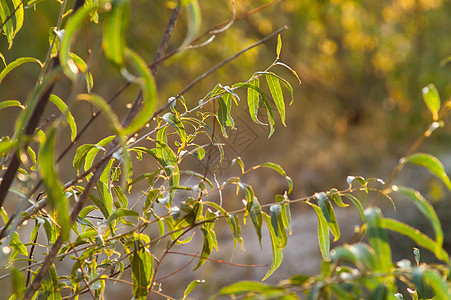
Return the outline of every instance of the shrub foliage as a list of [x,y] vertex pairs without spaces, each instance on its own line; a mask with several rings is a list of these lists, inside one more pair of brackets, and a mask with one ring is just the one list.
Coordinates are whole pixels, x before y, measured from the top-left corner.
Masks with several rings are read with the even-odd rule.
[[[415,164],[426,168],[450,189],[451,183],[440,161],[430,154],[417,152],[418,146],[437,129],[443,126],[449,102],[442,104],[437,90],[432,84],[423,89],[424,100],[432,116],[431,125],[403,158],[388,180],[348,176],[348,189],[323,191],[302,199],[289,199],[293,184],[281,166],[268,162],[247,168],[241,158],[235,157],[237,173],[220,184],[212,169],[199,172],[182,164],[189,159],[206,162],[208,168],[213,148],[220,152],[219,163],[223,160],[223,147],[218,136],[228,137],[235,127],[233,108],[241,101],[246,102],[250,117],[259,126],[267,126],[269,138],[274,132],[276,121],[285,125],[287,103],[293,101],[292,81],[300,81],[293,69],[280,61],[283,27],[209,69],[164,103],[159,99],[155,76],[162,63],[184,59],[185,52],[209,44],[215,37],[228,29],[237,18],[232,0],[233,19],[200,34],[200,3],[196,0],[167,2],[172,12],[152,62],[148,62],[129,45],[127,38],[133,13],[130,0],[77,0],[69,10],[67,1],[58,1],[62,7],[54,28],[50,28],[48,55],[42,61],[34,57],[21,57],[9,62],[1,55],[5,67],[0,74],[0,81],[23,64],[36,63],[40,68],[40,74],[26,101],[2,99],[0,109],[21,111],[16,119],[13,134],[3,136],[0,143],[2,174],[0,193],[2,223],[0,232],[1,260],[8,267],[1,279],[11,278],[13,292],[10,298],[39,299],[77,298],[86,292],[94,298],[103,298],[108,281],[129,284],[134,300],[157,296],[170,297],[160,289],[161,265],[175,245],[189,244],[195,231],[203,237],[202,253],[197,256],[196,270],[208,261],[210,253],[218,248],[215,224],[222,220],[228,224],[235,244],[242,244],[241,223],[253,226],[260,242],[263,229],[269,232],[273,259],[262,281],[271,276],[282,263],[282,251],[292,230],[290,206],[307,203],[318,216],[318,240],[323,261],[321,274],[314,276],[294,276],[274,286],[258,282],[238,282],[221,290],[219,294],[249,298],[277,298],[296,299],[304,294],[310,299],[333,297],[340,299],[371,297],[375,299],[400,298],[398,282],[405,282],[413,299],[434,296],[438,299],[448,299],[450,295],[449,256],[443,248],[444,235],[438,218],[431,204],[417,191],[408,187],[390,185],[405,164]],[[278,39],[274,62],[264,70],[230,86],[218,84],[198,102],[185,98],[184,94],[204,78],[235,58],[271,39]],[[94,92],[94,84],[103,78],[93,78],[91,48],[85,56],[79,49],[87,42],[79,36],[84,30],[99,33],[90,39],[97,41],[104,60],[97,59],[115,70],[125,83],[109,98]],[[433,238],[396,219],[384,217],[377,205],[383,198],[393,202],[394,193],[410,199],[431,224],[434,233]],[[41,1],[0,0],[1,32],[14,53],[14,39],[24,23],[25,11],[40,7]],[[272,204],[261,205],[244,176],[260,168],[268,168],[287,180],[284,195],[276,195]],[[340,229],[334,210],[338,207],[356,206],[362,221],[351,243],[331,248],[331,236],[336,242],[340,237]],[[387,233],[389,229],[412,239],[418,247],[414,250],[416,261],[393,261]],[[186,13],[186,36],[180,46],[171,52],[167,51],[175,23],[181,12]],[[113,104],[122,92],[134,86],[140,89],[124,118]],[[98,142],[83,144],[79,142],[93,122],[100,117],[108,126]],[[229,186],[237,187],[237,199],[244,198],[242,209],[231,212],[223,207],[222,191]],[[435,255],[438,262],[434,264],[421,263],[419,248]],[[92,113],[86,124],[79,115],[83,101],[92,106]],[[290,82],[274,71],[277,65],[293,72]],[[134,165],[144,163],[154,167],[145,173],[134,173]],[[59,113],[46,121],[41,118],[52,105]],[[361,194],[375,195],[374,201],[365,208]],[[185,288],[185,298],[201,281],[193,281]],[[30,235],[20,229],[29,223],[34,223]],[[57,89],[61,85],[71,91],[59,97]],[[163,240],[168,242],[161,253],[154,250]],[[139,194],[130,192],[137,185],[145,191]],[[63,261],[71,267],[69,272],[57,261]],[[61,163],[71,155],[71,166]],[[193,178],[194,184],[185,184],[184,178]],[[124,276],[124,270],[130,270],[131,277]],[[249,15],[259,11],[255,9],[244,14]]]

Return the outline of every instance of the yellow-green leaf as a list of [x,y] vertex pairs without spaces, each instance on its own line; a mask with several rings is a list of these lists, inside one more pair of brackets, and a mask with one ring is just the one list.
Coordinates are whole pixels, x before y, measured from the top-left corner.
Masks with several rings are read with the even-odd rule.
[[285,112],[285,104],[283,95],[279,80],[271,75],[266,75],[266,80],[270,90],[270,92],[272,96],[278,110],[283,125],[286,126],[285,119],[286,119]]
[[25,108],[18,100],[5,100],[0,102],[0,110],[5,108],[12,107],[18,107],[22,109],[26,109]]
[[437,158],[432,155],[425,153],[416,153],[407,157],[405,161],[410,162],[422,166],[426,168],[433,174],[443,181],[443,183],[447,186],[450,191],[451,189],[451,181],[447,174],[446,175],[445,169],[442,163]]
[[25,63],[32,62],[37,63],[42,67],[43,65],[40,60],[30,57],[21,57],[8,64],[0,73],[0,83],[2,82],[5,76],[15,68]]
[[330,244],[329,231],[326,219],[325,218],[320,207],[312,203],[308,202],[307,202],[315,211],[317,213],[318,221],[318,237],[320,250],[322,255],[323,259],[329,259],[330,255]]
[[106,57],[118,67],[122,67],[125,63],[126,41],[126,33],[129,22],[130,12],[130,0],[114,0],[111,2],[112,8],[106,17],[104,23],[103,39],[102,46]]
[[60,98],[57,96],[53,94],[51,94],[49,98],[49,99],[65,116],[70,128],[71,132],[71,141],[75,141],[74,140],[77,134],[77,128],[74,117],[73,116],[65,102]]
[[431,112],[433,117],[433,120],[436,121],[438,120],[438,111],[439,113],[441,102],[440,104],[440,99],[438,91],[434,85],[430,84],[428,85],[422,89],[423,97],[424,100],[428,108]]

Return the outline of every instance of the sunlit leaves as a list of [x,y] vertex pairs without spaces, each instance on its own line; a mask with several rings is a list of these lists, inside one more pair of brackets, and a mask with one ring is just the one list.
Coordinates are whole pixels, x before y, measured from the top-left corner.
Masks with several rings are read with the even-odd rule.
[[280,239],[276,234],[273,226],[272,225],[272,221],[270,216],[269,216],[265,213],[263,215],[268,226],[269,231],[271,239],[272,251],[272,263],[269,269],[266,274],[263,278],[262,281],[266,280],[268,278],[273,274],[276,269],[278,269],[282,261],[283,256],[282,249],[277,246],[281,244]]
[[441,247],[443,243],[444,236],[443,235],[443,231],[440,222],[436,213],[432,206],[419,192],[414,190],[410,188],[402,187],[398,187],[398,191],[409,198],[416,206],[421,212],[431,223],[433,227],[435,233],[436,239],[437,244]]
[[0,102],[0,110],[5,108],[12,107],[18,107],[22,109],[26,108],[18,101],[16,100],[5,100]]
[[286,126],[285,121],[285,105],[283,96],[280,84],[278,79],[270,75],[266,75],[266,80],[268,84],[271,94],[278,110],[280,115],[281,120],[283,125]]
[[110,12],[108,13],[104,22],[104,26],[102,46],[106,57],[118,67],[122,67],[125,62],[126,40],[126,33],[129,22],[130,10],[130,0],[113,0],[111,3],[112,7]]
[[318,238],[320,250],[322,255],[323,259],[328,259],[330,255],[329,253],[330,251],[330,245],[329,230],[326,219],[325,218],[322,212],[320,207],[312,203],[308,202],[307,202],[315,211],[317,215],[318,219]]
[[62,99],[52,93],[49,98],[50,101],[57,106],[60,111],[65,115],[66,119],[71,131],[71,141],[75,141],[74,140],[77,134],[77,128],[74,117],[73,116],[65,102],[61,100]]
[[39,170],[41,174],[46,190],[48,198],[48,201],[51,207],[56,210],[57,215],[57,219],[61,229],[61,233],[64,239],[69,239],[70,223],[68,205],[63,186],[60,182],[58,178],[54,163],[55,158],[54,156],[56,144],[56,132],[53,128],[47,135],[46,140],[43,141],[38,159]]
[[59,54],[59,59],[65,75],[72,80],[75,80],[76,76],[80,71],[74,61],[70,56],[70,48],[72,43],[75,39],[76,34],[81,27],[81,25],[91,12],[102,7],[97,4],[91,3],[77,10],[77,12],[71,17],[66,25],[65,30],[61,44]]
[[365,210],[365,215],[367,223],[368,231],[369,238],[371,247],[373,248],[376,254],[377,270],[385,272],[389,272],[392,266],[391,253],[387,234],[383,226],[383,220],[381,212],[379,208],[369,208]]
[[41,62],[38,59],[30,57],[20,57],[7,65],[0,73],[0,83],[2,82],[6,75],[12,71],[14,69],[22,64],[31,62],[38,63],[41,67],[43,66]]
[[447,186],[450,191],[451,189],[451,181],[447,174],[446,175],[445,169],[443,165],[437,158],[432,155],[425,153],[416,153],[407,157],[404,161],[408,162],[425,167],[433,174],[443,181],[443,183]]
[[13,41],[16,35],[22,27],[24,18],[24,6],[21,0],[11,0],[12,4],[11,10],[6,0],[0,0],[0,22],[3,26],[0,29],[0,33],[3,33],[7,38],[9,46],[8,49],[12,48]]
[[140,299],[147,295],[150,284],[152,281],[154,270],[153,266],[154,260],[146,244],[151,241],[148,237],[142,234],[136,234],[135,238],[133,242],[133,248],[132,252],[130,256],[130,262],[132,271],[133,287],[133,295],[136,299]]
[[154,79],[149,70],[144,60],[135,52],[128,48],[125,53],[127,58],[131,63],[134,68],[138,73],[140,78],[135,81],[141,85],[142,91],[143,102],[139,112],[138,113],[130,124],[130,125],[123,129],[121,132],[122,135],[126,135],[134,133],[143,127],[148,122],[154,111],[157,101],[157,94],[156,87]]
[[436,121],[438,120],[438,113],[440,109],[440,104],[441,104],[439,95],[438,91],[434,85],[430,84],[422,89],[423,97],[424,100],[428,108],[432,114],[433,120]]
[[335,238],[334,241],[338,240],[340,236],[340,232],[338,224],[336,218],[334,210],[331,204],[330,200],[324,192],[321,192],[321,193],[314,194],[318,201],[318,206],[319,206],[324,217],[327,222],[327,224]]

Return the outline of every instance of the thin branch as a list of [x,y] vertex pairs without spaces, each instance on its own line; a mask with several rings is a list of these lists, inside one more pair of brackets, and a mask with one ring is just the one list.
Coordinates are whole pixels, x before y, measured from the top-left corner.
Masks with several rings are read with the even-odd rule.
[[256,265],[252,264],[252,265],[247,264],[243,264],[228,262],[222,260],[209,258],[210,257],[203,257],[199,255],[195,254],[186,253],[173,251],[168,251],[169,254],[175,254],[179,255],[188,256],[195,258],[200,258],[205,259],[210,261],[215,262],[222,264],[240,267],[253,267],[251,268],[260,267],[266,267],[269,265]]

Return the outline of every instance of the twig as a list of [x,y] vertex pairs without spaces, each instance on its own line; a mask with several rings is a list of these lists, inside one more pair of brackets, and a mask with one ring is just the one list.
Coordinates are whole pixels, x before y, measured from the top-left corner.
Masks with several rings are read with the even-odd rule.
[[195,258],[200,258],[205,259],[210,261],[215,262],[222,264],[240,267],[266,267],[267,265],[254,265],[243,264],[228,262],[222,260],[209,258],[210,257],[203,257],[199,255],[187,253],[172,251],[167,252],[170,254],[174,254],[188,256]]

